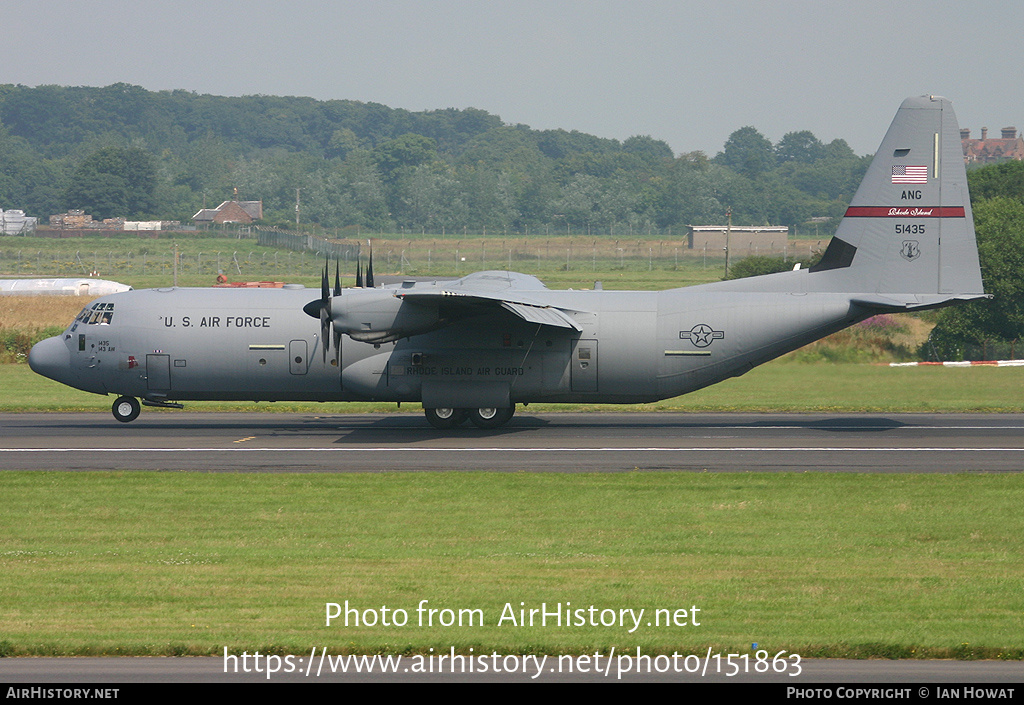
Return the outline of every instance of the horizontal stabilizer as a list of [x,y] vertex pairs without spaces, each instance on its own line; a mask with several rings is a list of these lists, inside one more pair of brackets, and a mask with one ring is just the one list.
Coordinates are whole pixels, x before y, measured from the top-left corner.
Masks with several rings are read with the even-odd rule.
[[881,312],[901,312],[936,308],[954,303],[978,299],[991,298],[989,294],[968,294],[951,296],[950,295],[934,295],[890,296],[882,295],[858,296],[851,298],[851,303],[860,307]]

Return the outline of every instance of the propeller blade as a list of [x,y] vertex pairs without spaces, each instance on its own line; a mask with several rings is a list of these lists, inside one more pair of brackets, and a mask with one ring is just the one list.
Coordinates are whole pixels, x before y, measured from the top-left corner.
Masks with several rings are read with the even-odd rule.
[[373,254],[371,248],[369,255],[369,260],[367,269],[366,280],[366,284],[367,288],[374,288],[373,265]]
[[324,269],[322,274],[321,289],[321,298],[320,317],[321,329],[322,351],[323,362],[326,363],[330,342],[329,334],[331,329],[331,304],[329,282],[328,278],[329,266],[329,260],[326,260]]
[[[331,328],[335,352],[335,365],[340,367],[341,343],[342,333],[334,327],[332,321]],[[342,291],[340,281],[340,264],[336,258],[335,278],[333,294],[337,297],[342,296]],[[325,332],[325,345],[326,343],[326,330]]]
[[356,288],[363,288],[364,285],[361,264],[361,258],[357,259]]

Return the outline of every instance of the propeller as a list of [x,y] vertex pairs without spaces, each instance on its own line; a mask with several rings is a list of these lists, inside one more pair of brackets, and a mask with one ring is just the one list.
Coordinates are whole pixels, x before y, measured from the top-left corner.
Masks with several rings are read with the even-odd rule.
[[[377,324],[373,325],[373,334],[350,330],[351,322],[334,321],[332,300],[343,295],[340,279],[340,262],[336,261],[333,291],[330,282],[330,266],[329,257],[325,257],[325,262],[321,275],[321,298],[309,302],[302,309],[307,315],[320,320],[323,360],[326,364],[332,338],[335,351],[335,364],[340,366],[341,359],[341,337],[347,333],[355,339],[365,342],[378,342],[377,338],[384,339],[377,331]],[[360,288],[374,288],[372,248],[365,272],[365,282],[361,260],[357,258],[356,286]],[[340,319],[345,319],[345,310],[339,302],[338,313]],[[382,314],[386,316],[391,315],[386,311],[374,312],[374,315]],[[389,332],[385,329],[384,336]],[[398,305],[402,302],[392,302]]]
[[319,315],[321,327],[322,353],[325,364],[330,343],[328,334],[331,328],[331,300],[328,277],[329,265],[329,259],[325,259],[325,264],[322,276],[321,287],[321,297]]
[[[335,364],[340,366],[341,344],[342,333],[336,328],[332,326],[333,339],[335,351]],[[342,294],[340,282],[340,266],[338,260],[336,259],[335,281],[333,295],[339,298]],[[326,337],[325,344],[326,346]]]

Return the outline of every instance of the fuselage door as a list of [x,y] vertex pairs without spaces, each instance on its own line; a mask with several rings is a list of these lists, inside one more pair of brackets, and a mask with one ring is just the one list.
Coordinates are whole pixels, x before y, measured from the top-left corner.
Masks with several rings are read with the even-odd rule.
[[171,389],[170,372],[170,356],[165,354],[147,354],[146,358],[147,366],[147,384],[149,390],[158,390],[165,391]]
[[594,339],[578,339],[574,347],[571,362],[571,386],[573,392],[595,392],[599,389],[597,385],[598,361],[598,341]]
[[306,375],[308,368],[308,348],[306,340],[291,340],[289,344],[289,361],[290,373],[293,375]]

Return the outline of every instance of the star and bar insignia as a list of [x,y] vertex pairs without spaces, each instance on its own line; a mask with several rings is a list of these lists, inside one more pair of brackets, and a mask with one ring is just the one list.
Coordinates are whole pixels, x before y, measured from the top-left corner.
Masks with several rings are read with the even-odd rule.
[[701,323],[696,325],[688,331],[680,331],[679,335],[680,339],[689,340],[698,348],[708,347],[714,340],[725,338],[725,331],[715,331],[709,325]]

